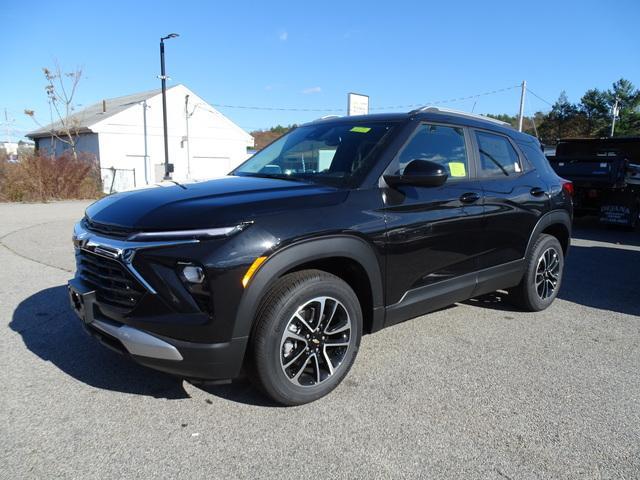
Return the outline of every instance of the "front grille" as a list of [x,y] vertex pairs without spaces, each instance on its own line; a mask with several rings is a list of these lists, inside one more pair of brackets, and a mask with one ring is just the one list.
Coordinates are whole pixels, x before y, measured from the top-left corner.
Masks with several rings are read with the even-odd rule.
[[133,232],[131,229],[107,224],[100,223],[92,221],[87,218],[83,218],[83,224],[86,229],[92,232],[102,235],[110,237],[121,238],[126,238],[130,236]]
[[90,287],[95,289],[97,300],[109,304],[122,308],[131,309],[136,305],[144,293],[144,289],[126,269],[122,264],[115,260],[106,258],[84,250],[78,250],[76,255],[78,274]]

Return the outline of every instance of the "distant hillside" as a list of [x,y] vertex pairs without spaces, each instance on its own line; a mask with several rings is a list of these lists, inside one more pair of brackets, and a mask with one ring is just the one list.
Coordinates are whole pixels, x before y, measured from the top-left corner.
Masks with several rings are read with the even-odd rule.
[[251,134],[255,140],[255,149],[260,150],[298,125],[294,124],[287,126],[278,125],[267,130],[260,130],[252,131]]

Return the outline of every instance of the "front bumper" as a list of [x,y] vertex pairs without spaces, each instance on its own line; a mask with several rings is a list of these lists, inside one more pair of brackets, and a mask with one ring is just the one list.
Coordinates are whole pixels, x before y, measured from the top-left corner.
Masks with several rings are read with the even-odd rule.
[[173,339],[114,321],[103,314],[97,301],[95,292],[79,279],[75,278],[68,282],[69,299],[72,308],[80,318],[86,331],[112,350],[129,356],[138,363],[148,367],[185,378],[208,380],[217,380],[235,378],[240,374],[247,342],[246,337],[232,339],[228,342],[214,343],[199,343]]

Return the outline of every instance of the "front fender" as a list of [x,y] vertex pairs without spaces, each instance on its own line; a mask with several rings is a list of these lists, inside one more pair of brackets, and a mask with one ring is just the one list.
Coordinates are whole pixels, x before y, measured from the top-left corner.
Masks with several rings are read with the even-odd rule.
[[369,279],[374,310],[383,311],[379,307],[383,306],[383,285],[380,265],[373,249],[366,241],[358,237],[350,235],[335,235],[298,242],[287,246],[272,254],[256,273],[243,294],[237,311],[233,333],[234,338],[249,336],[260,301],[276,280],[289,270],[308,262],[334,257],[346,257],[358,262],[363,268]]

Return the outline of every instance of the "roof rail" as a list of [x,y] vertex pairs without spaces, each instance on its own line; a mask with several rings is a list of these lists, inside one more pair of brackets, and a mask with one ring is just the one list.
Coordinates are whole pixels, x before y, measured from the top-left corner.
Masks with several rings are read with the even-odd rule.
[[426,112],[447,113],[453,114],[470,118],[482,120],[490,122],[501,125],[506,127],[513,128],[513,126],[506,122],[489,117],[478,114],[470,113],[453,109],[446,108],[434,106],[425,106],[411,111],[410,114],[414,114]]
[[325,120],[333,118],[341,118],[341,115],[338,115],[332,114],[330,115],[326,115],[321,117],[317,119],[316,120],[316,121]]

